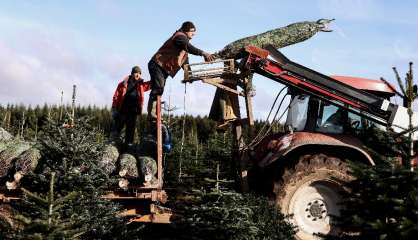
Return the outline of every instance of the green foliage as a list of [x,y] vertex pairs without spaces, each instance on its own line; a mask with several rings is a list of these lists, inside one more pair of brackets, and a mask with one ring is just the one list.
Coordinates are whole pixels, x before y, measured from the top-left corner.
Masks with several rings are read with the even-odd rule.
[[[400,162],[396,160],[402,158],[407,158],[407,141],[402,137],[398,137],[394,133],[382,131],[374,127],[366,130],[362,135],[362,139],[373,155],[377,166],[371,166],[356,162],[351,162],[350,165],[355,180],[345,184],[350,191],[343,193],[343,204],[347,207],[342,211],[342,215],[337,224],[350,231],[356,233],[354,236],[345,234],[341,237],[334,237],[339,239],[413,239],[418,233],[418,228],[416,224],[418,220],[418,174],[400,165]],[[331,237],[328,239],[335,239]]]
[[[66,128],[52,121],[47,124],[40,135],[38,143],[42,156],[35,172],[22,179],[22,187],[27,189],[24,201],[15,203],[15,210],[20,213],[19,219],[26,223],[24,229],[18,229],[15,235],[26,240],[25,236],[39,236],[39,239],[68,239],[68,235],[77,234],[76,239],[126,239],[130,233],[123,218],[117,215],[121,208],[115,203],[101,198],[107,188],[112,184],[112,180],[105,173],[99,165],[103,145],[97,142],[98,131],[90,125],[88,119],[81,119],[76,121],[74,127]],[[57,221],[55,225],[45,225],[46,218],[45,205],[41,200],[47,196],[49,200],[52,195],[57,197],[53,205],[54,217]],[[55,173],[56,179],[53,194],[51,193],[49,176]],[[50,199],[47,204],[51,205]]]
[[390,163],[396,157],[400,157],[406,160],[408,148],[407,141],[404,136],[398,136],[393,132],[387,131],[383,131],[374,126],[371,126],[360,133],[359,137],[365,145],[369,152],[372,156],[375,161]]
[[[234,175],[231,153],[231,145],[232,141],[230,133],[220,134],[216,132],[210,135],[206,143],[201,143],[199,148],[193,138],[186,137],[184,150],[180,155],[178,143],[168,162],[170,171],[166,177],[166,184],[175,189],[169,193],[172,199],[171,206],[176,213],[182,215],[174,223],[164,230],[171,239],[293,239],[294,232],[292,227],[278,210],[265,199],[258,196],[241,194],[231,190],[235,187],[233,183]],[[182,177],[178,178],[179,161],[182,161]],[[152,239],[164,239],[164,237],[157,238],[154,235]]]
[[62,216],[59,210],[72,202],[79,197],[79,193],[74,191],[61,198],[55,199],[54,185],[55,179],[55,174],[52,173],[50,181],[50,189],[45,197],[33,193],[23,188],[22,188],[24,195],[21,205],[25,207],[25,212],[35,213],[31,217],[18,213],[16,217],[17,223],[21,226],[22,230],[15,234],[14,238],[19,239],[75,239],[82,235],[86,230],[84,226],[79,225],[74,221],[77,219],[68,219]]
[[270,203],[265,199],[258,196],[240,194],[232,191],[220,192],[222,191],[207,193],[198,190],[195,194],[194,202],[183,205],[179,210],[182,215],[180,221],[175,223],[175,228],[179,229],[178,235],[179,239],[234,239],[238,240],[261,239],[293,239],[294,229],[291,224],[285,221],[285,217]]
[[[10,106],[0,108],[1,126],[15,135],[19,133],[19,122],[24,110],[26,118],[23,135],[25,139],[37,139],[42,155],[35,173],[23,178],[22,183],[30,192],[42,197],[46,196],[49,190],[50,174],[56,172],[55,197],[60,200],[69,194],[77,193],[77,199],[63,203],[56,213],[64,223],[75,222],[68,229],[85,230],[79,239],[123,239],[140,229],[142,238],[157,240],[156,233],[163,239],[173,239],[188,236],[188,226],[201,235],[205,232],[213,232],[211,226],[199,223],[193,226],[187,221],[167,226],[148,226],[144,229],[132,224],[128,230],[116,213],[120,208],[113,203],[100,199],[100,195],[113,183],[113,179],[108,177],[97,162],[102,148],[103,135],[110,132],[110,115],[107,109],[79,107],[76,110],[76,119],[82,119],[75,123],[75,128],[62,128],[63,119],[59,120],[59,108],[46,106],[33,108]],[[172,153],[165,156],[164,179],[164,186],[169,195],[171,205],[167,206],[175,212],[184,210],[186,204],[195,209],[195,217],[215,218],[201,209],[209,207],[216,213],[218,208],[230,215],[223,217],[232,227],[235,221],[239,222],[232,232],[218,223],[218,230],[222,231],[223,237],[242,237],[246,234],[250,234],[248,239],[275,239],[279,236],[284,236],[280,239],[289,239],[291,235],[287,228],[288,224],[273,206],[269,205],[266,200],[250,195],[242,195],[233,191],[235,174],[231,156],[232,133],[228,131],[221,134],[216,132],[216,123],[205,117],[186,116],[183,148],[181,148],[183,117],[171,117],[169,124],[171,129],[174,147]],[[41,210],[22,204],[15,205],[16,210],[31,221],[42,219]],[[151,127],[144,117],[140,121],[140,134]],[[88,121],[80,117],[87,115],[93,117]],[[190,204],[186,198],[198,198]],[[256,122],[256,128],[262,125],[262,122]],[[200,189],[199,193],[190,191],[192,189]],[[35,204],[31,199],[25,204]],[[35,230],[25,229],[35,234]],[[47,118],[55,120],[47,122]],[[239,231],[243,231],[240,236]]]
[[357,179],[349,183],[348,187],[352,189],[352,193],[346,193],[344,204],[346,205],[341,224],[349,227],[358,231],[360,235],[355,239],[414,239],[418,233],[418,227],[416,223],[418,222],[418,174],[402,167],[396,168],[391,168],[385,165],[371,167],[357,163],[352,165],[353,174]]
[[[62,106],[62,115],[61,112],[61,108],[55,104],[50,106],[46,105],[33,107],[29,106],[7,104],[7,106],[0,105],[0,127],[2,127],[6,130],[14,135],[22,135],[27,140],[37,139],[38,132],[47,125],[48,119],[52,119],[56,122],[63,123],[65,118],[71,111],[71,106]],[[99,108],[96,106],[90,107],[92,106],[83,107],[79,106],[75,108],[75,118],[82,118],[87,116],[91,117],[91,124],[96,127],[98,131],[104,133],[104,132],[109,133],[111,125],[111,115],[109,109],[103,108]],[[23,133],[22,130],[22,122],[23,124]]]

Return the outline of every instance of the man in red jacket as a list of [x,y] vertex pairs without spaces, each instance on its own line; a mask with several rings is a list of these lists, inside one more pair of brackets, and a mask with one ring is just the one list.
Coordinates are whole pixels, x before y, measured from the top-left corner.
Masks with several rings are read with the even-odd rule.
[[196,29],[195,25],[189,21],[187,21],[182,24],[181,28],[174,33],[160,48],[154,55],[147,65],[151,76],[151,91],[148,104],[148,116],[149,120],[154,120],[156,117],[156,97],[162,95],[164,90],[166,79],[170,76],[173,78],[179,70],[181,68],[188,62],[188,53],[199,56],[203,56],[206,61],[212,61],[215,59],[212,55],[193,46],[189,41],[195,36]]
[[144,97],[144,92],[150,90],[150,81],[145,82],[141,77],[141,68],[135,65],[132,69],[131,74],[123,79],[118,85],[113,97],[112,108],[112,115],[113,121],[111,133],[111,138],[114,140],[119,139],[122,128],[126,125],[125,134],[125,144],[130,144],[133,142],[137,115],[141,116],[142,112]]

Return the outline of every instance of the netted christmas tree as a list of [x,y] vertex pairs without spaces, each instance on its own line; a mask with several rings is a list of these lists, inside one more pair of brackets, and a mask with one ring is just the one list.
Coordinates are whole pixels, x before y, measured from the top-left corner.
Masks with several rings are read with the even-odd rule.
[[[50,190],[51,186],[50,175],[55,174],[55,182],[53,194],[57,200],[62,199],[61,206],[56,206],[54,213],[60,221],[55,230],[62,232],[63,228],[71,234],[76,231],[75,239],[126,239],[129,233],[123,218],[118,215],[120,208],[116,203],[101,198],[107,188],[116,181],[109,176],[101,164],[103,145],[96,140],[100,138],[99,132],[89,124],[89,119],[76,120],[73,127],[64,127],[57,123],[50,121],[39,136],[38,147],[41,152],[42,156],[34,172],[24,177],[21,182],[21,186],[25,189],[25,201],[19,202],[14,206],[21,218],[27,223],[39,223],[40,228],[33,228],[33,224],[23,224],[23,228],[18,228],[14,235],[26,240],[25,236],[42,236],[37,239],[49,239],[50,230],[46,231],[44,221],[46,216],[43,208],[34,207],[44,196],[51,195]],[[54,239],[71,239],[58,234]]]

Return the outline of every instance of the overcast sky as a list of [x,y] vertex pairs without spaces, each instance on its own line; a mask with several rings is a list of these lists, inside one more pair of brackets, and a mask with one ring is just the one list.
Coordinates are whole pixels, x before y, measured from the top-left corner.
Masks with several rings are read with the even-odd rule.
[[[76,84],[78,88],[77,102],[82,105],[109,106],[117,83],[128,74],[133,65],[139,65],[143,70],[143,78],[149,79],[147,62],[166,39],[185,21],[193,21],[197,27],[197,33],[192,43],[205,51],[215,52],[234,40],[300,21],[314,21],[321,18],[336,18],[331,27],[334,31],[330,33],[319,33],[307,41],[281,49],[289,59],[323,73],[331,75],[346,75],[377,79],[384,77],[394,83],[393,65],[397,67],[403,76],[410,61],[418,63],[418,1],[343,0],[287,1],[214,0],[208,1],[189,0],[185,1],[114,1],[110,0],[94,1],[90,0],[70,1],[12,1],[2,0],[0,4],[0,104],[14,103],[33,104],[58,104],[63,90],[65,102],[70,102],[72,85]],[[186,111],[191,114],[208,115],[214,92],[214,87],[197,83],[187,86]],[[262,77],[255,77],[256,94],[254,101],[256,118],[264,118],[281,85]],[[172,104],[179,108],[176,114],[182,114],[184,86],[181,82],[183,73],[179,72],[174,79],[168,78],[164,97],[167,101],[170,95]],[[191,62],[203,61],[201,57],[192,57]]]

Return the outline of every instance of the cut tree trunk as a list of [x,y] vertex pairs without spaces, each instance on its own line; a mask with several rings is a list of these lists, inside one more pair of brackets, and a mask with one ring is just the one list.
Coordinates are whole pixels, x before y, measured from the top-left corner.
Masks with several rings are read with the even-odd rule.
[[122,178],[123,179],[119,179],[118,184],[119,187],[125,190],[127,190],[129,185],[129,180]]

